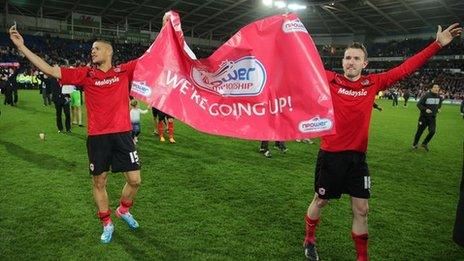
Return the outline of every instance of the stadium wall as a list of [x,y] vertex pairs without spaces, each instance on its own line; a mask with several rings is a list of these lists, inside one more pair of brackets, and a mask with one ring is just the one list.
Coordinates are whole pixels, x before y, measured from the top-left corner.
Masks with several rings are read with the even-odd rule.
[[[20,30],[22,27],[27,29],[30,28],[49,29],[47,30],[61,31],[67,29],[67,24],[65,21],[61,21],[52,19],[44,18],[40,18],[25,16],[10,14],[8,14],[7,19],[4,18],[6,14],[0,14],[0,19],[3,28],[7,28],[12,25],[13,25],[13,21],[16,21]],[[5,26],[5,20],[7,24]]]

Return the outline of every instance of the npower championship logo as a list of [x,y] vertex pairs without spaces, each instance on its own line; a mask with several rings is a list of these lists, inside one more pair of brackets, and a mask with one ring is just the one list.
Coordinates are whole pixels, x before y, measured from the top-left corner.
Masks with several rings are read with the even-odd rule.
[[191,76],[195,84],[202,89],[225,96],[255,96],[261,94],[266,82],[266,71],[262,63],[254,57],[250,56],[246,56],[234,61],[225,60],[215,72],[209,72],[200,68],[193,67],[191,71]]
[[143,96],[148,97],[151,95],[151,90],[150,86],[146,85],[146,83],[144,82],[133,81],[132,83],[131,90]]
[[303,121],[299,123],[299,130],[304,133],[313,132],[319,132],[329,130],[333,127],[333,122],[331,121],[333,120],[316,117],[313,118],[307,121]]
[[308,33],[307,29],[305,27],[301,21],[298,18],[293,20],[288,20],[283,23],[282,28],[283,32],[287,33],[296,32],[301,32]]

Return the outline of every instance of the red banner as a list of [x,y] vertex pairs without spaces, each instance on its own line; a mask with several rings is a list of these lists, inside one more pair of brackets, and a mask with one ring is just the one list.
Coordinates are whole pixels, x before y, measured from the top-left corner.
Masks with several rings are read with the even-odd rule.
[[291,140],[316,137],[335,133],[332,101],[323,66],[317,50],[305,27],[294,14],[272,16],[245,26],[208,58],[197,60],[185,42],[178,14],[171,11],[170,19],[146,53],[138,59],[132,84],[131,95],[186,123],[196,129],[211,134],[255,140]]

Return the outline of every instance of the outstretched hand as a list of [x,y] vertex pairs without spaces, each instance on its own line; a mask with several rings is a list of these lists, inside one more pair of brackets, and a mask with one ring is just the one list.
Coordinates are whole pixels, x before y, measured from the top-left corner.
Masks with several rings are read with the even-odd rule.
[[459,23],[454,23],[444,30],[442,30],[442,28],[439,24],[438,29],[436,36],[436,40],[442,47],[445,46],[451,42],[454,38],[458,36],[462,33],[463,29],[462,27],[459,27]]
[[12,25],[9,30],[10,38],[12,41],[18,48],[24,45],[24,40],[20,33],[17,30],[16,25]]

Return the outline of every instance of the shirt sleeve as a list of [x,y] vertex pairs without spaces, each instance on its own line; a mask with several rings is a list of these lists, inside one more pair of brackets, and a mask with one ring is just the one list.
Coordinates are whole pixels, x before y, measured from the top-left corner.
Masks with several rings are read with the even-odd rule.
[[134,71],[137,64],[137,58],[126,63],[120,65],[122,69],[124,69],[127,73],[129,81],[130,82],[132,82],[133,76]]
[[71,68],[61,67],[61,78],[59,81],[61,85],[84,85],[84,79],[85,79],[87,75],[88,69],[87,67],[83,67]]
[[329,82],[333,80],[335,76],[335,73],[331,71],[327,70],[325,70],[327,81]]
[[435,40],[434,42],[418,53],[408,59],[398,66],[385,72],[378,74],[377,75],[379,83],[379,90],[383,90],[387,88],[391,85],[409,75],[424,65],[427,61],[429,59],[437,53],[441,48],[441,46]]

